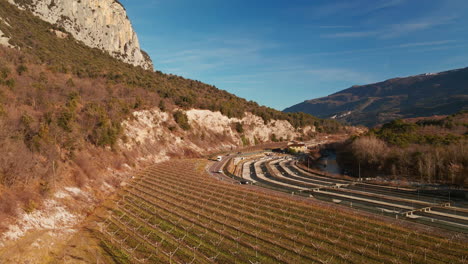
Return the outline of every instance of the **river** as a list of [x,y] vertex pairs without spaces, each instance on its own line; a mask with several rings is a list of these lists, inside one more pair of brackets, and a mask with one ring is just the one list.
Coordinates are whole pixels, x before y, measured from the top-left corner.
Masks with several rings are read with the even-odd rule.
[[329,173],[334,174],[342,174],[343,172],[339,165],[337,163],[336,158],[336,154],[334,151],[328,150],[323,152],[322,157],[318,160],[320,167],[320,169]]

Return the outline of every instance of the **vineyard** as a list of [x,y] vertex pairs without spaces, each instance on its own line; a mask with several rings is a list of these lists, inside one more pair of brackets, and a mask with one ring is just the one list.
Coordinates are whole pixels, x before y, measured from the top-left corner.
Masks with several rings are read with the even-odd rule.
[[121,191],[115,203],[107,208],[107,214],[99,225],[100,246],[115,263],[466,263],[468,259],[468,246],[460,241],[426,234],[361,216],[357,214],[341,212],[335,209],[312,204],[300,200],[258,191],[252,188],[228,183],[209,177],[205,171],[206,162],[201,160],[174,160],[151,167],[137,175],[134,180]]

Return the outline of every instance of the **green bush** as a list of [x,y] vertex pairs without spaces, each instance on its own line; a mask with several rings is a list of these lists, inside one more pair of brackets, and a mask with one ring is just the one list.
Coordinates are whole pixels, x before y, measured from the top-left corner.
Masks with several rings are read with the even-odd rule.
[[118,139],[121,132],[121,127],[119,123],[115,123],[110,121],[111,120],[104,120],[100,122],[99,122],[98,126],[93,130],[92,138],[94,143],[99,146],[109,146],[114,147],[117,142]]
[[71,132],[72,130],[72,123],[74,120],[74,114],[68,109],[63,109],[62,112],[58,113],[57,120],[57,125],[67,132]]
[[235,130],[239,133],[243,133],[244,131],[244,129],[242,123],[238,122],[236,123],[235,124]]
[[3,80],[8,78],[11,72],[10,68],[3,66],[0,69],[0,80],[2,80],[3,78]]
[[261,143],[259,139],[256,137],[254,137],[254,144],[257,145]]
[[271,136],[271,141],[276,142],[280,141],[278,140],[276,135],[274,132]]
[[249,139],[244,136],[246,135],[242,135],[241,138],[241,139],[243,146],[248,146],[250,145],[250,141]]
[[183,111],[178,110],[174,112],[173,116],[175,121],[179,126],[181,128],[186,131],[189,130],[190,130],[191,127],[188,121],[188,117],[187,116]]
[[16,69],[16,71],[20,77],[23,73],[27,72],[28,68],[24,65],[23,64],[19,65]]

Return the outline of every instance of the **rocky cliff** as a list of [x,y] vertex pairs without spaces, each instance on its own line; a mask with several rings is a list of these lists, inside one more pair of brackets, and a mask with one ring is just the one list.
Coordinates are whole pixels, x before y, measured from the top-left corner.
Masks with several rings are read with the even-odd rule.
[[121,123],[124,130],[124,139],[119,141],[122,150],[130,152],[139,157],[139,161],[154,163],[165,161],[172,156],[196,156],[219,151],[225,151],[235,148],[269,142],[273,137],[284,140],[290,140],[302,138],[308,138],[316,132],[316,128],[312,125],[296,129],[286,120],[271,120],[266,123],[258,116],[248,113],[242,118],[230,118],[218,112],[200,109],[194,109],[183,111],[187,116],[191,129],[187,131],[176,129],[177,124],[172,115],[155,108],[150,110],[134,111],[131,118]]
[[130,21],[127,16],[125,8],[116,0],[31,0],[27,1],[15,0],[9,0],[10,3],[14,4],[20,8],[29,10],[42,19],[50,23],[54,24],[70,33],[76,39],[93,48],[98,48],[107,52],[114,57],[133,65],[142,67],[145,69],[152,69],[153,65],[148,55],[140,49],[139,41]]

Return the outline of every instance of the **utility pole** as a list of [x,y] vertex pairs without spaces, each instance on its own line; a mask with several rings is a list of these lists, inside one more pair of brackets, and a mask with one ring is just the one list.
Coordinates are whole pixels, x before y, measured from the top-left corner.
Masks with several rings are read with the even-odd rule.
[[361,171],[360,162],[359,160],[358,166],[359,180],[360,182],[361,180]]
[[[53,193],[56,189],[56,178],[55,165],[55,161],[56,160],[52,161],[53,177],[53,189],[54,187]],[[53,227],[55,233],[56,226],[56,222],[55,215],[56,217],[56,212],[53,213],[54,216]],[[55,203],[55,207],[57,206]]]

